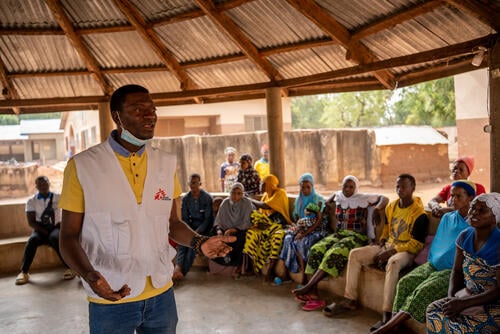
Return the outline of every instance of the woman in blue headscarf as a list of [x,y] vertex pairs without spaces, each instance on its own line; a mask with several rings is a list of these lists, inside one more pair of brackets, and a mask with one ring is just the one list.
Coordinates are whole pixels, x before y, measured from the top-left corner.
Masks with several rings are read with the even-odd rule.
[[[309,253],[310,247],[323,237],[327,235],[327,220],[322,214],[322,208],[324,207],[325,199],[314,191],[314,180],[312,174],[306,173],[299,178],[300,190],[299,196],[296,198],[293,216],[297,223],[287,228],[280,257],[284,262],[286,268],[289,272],[296,273],[304,270]],[[282,281],[287,279],[287,273],[284,273],[281,277],[279,276],[274,279],[274,284],[279,285]]]

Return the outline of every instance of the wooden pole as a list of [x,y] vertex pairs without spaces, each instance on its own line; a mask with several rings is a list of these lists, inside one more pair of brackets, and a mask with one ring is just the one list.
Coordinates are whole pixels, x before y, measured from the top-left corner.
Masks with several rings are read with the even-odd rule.
[[491,192],[500,192],[500,41],[498,38],[495,45],[489,51],[489,102],[489,129],[491,130],[490,135],[490,172]]
[[286,184],[285,171],[284,135],[283,132],[283,116],[281,94],[281,89],[276,87],[266,89],[266,106],[267,110],[268,132],[270,159],[270,172],[278,178],[280,182],[280,187],[285,188]]
[[108,102],[102,102],[98,104],[99,116],[99,120],[100,136],[101,142],[104,142],[109,136],[111,132],[115,127],[114,121],[112,119],[110,111],[110,107]]

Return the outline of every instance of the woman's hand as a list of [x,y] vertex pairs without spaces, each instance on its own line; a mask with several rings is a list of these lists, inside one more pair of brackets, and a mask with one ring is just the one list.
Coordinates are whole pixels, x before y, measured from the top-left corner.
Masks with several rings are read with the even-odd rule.
[[460,298],[452,297],[449,301],[444,304],[443,307],[444,315],[452,320],[456,318],[464,308],[464,303]]

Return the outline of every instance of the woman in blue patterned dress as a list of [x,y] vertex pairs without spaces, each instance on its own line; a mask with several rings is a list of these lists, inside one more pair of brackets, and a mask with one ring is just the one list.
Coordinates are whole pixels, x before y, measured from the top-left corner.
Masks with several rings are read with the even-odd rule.
[[469,211],[469,222],[471,226],[462,232],[457,239],[454,265],[447,297],[434,302],[428,306],[426,316],[427,333],[500,333],[500,230],[497,225],[500,221],[500,194],[496,193],[478,195],[474,200]]

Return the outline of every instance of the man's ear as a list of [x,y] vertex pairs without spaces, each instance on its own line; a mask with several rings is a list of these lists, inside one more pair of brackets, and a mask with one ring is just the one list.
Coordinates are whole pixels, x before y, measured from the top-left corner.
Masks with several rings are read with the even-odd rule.
[[118,113],[118,111],[112,111],[111,114],[111,116],[114,122],[118,125],[120,125],[121,124],[120,119]]

